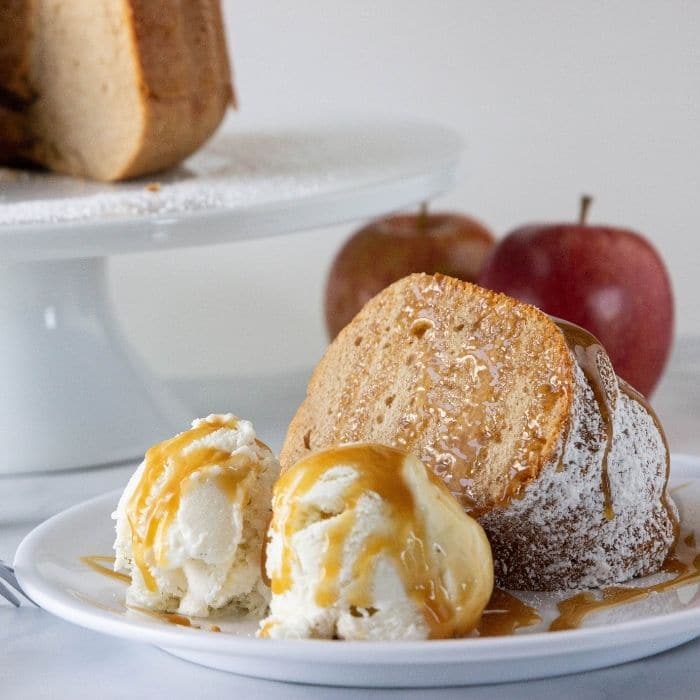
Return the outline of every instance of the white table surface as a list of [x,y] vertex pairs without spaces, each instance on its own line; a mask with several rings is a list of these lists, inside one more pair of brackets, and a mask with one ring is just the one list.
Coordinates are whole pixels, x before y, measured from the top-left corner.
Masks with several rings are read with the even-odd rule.
[[[700,638],[657,656],[605,670],[531,682],[455,689],[381,690],[335,689],[277,683],[230,675],[182,662],[157,649],[112,638],[65,623],[32,606],[15,609],[0,602],[0,699],[57,699],[175,698],[327,698],[385,697],[390,698],[511,698],[544,700],[548,698],[617,699],[663,698],[669,700],[700,697]],[[125,465],[108,469],[42,477],[0,478],[0,558],[11,561],[18,542],[40,520],[74,502],[124,484],[134,465]],[[304,392],[306,372],[276,377],[173,382],[173,388],[199,413],[232,410],[255,421],[260,436],[278,449],[287,423]],[[700,455],[700,339],[682,339],[677,345],[669,368],[653,401],[667,429],[672,451]]]

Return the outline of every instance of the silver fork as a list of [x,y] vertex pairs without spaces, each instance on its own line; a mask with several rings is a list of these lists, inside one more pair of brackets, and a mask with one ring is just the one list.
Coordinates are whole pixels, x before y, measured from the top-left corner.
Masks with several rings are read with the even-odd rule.
[[27,594],[23,591],[18,582],[12,567],[0,560],[0,597],[3,597],[16,607],[20,606],[21,602],[14,591],[20,594],[30,602],[34,604]]

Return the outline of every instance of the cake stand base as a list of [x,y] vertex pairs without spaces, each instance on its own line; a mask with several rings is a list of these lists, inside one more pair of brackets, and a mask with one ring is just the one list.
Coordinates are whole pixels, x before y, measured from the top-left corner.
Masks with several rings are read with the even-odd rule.
[[105,257],[0,265],[0,443],[2,447],[0,474],[23,473],[85,467],[138,459],[148,446],[186,427],[192,417],[141,364],[128,347],[114,320],[107,294]]

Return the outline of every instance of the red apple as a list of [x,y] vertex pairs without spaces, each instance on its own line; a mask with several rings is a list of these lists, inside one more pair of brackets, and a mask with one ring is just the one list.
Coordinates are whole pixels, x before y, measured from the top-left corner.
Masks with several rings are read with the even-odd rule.
[[616,372],[639,391],[648,396],[656,385],[666,363],[672,342],[674,309],[672,290],[667,270],[658,253],[647,240],[633,231],[607,226],[587,225],[585,220],[590,198],[583,197],[579,223],[532,225],[514,230],[496,246],[485,263],[477,281],[481,285],[510,295],[537,306],[546,312],[582,326],[598,338],[609,354]]
[[458,213],[429,213],[424,206],[418,214],[396,215],[375,221],[356,232],[345,244],[335,258],[327,282],[325,298],[325,310],[328,333],[332,340],[368,300],[396,280],[415,272],[442,273],[469,281],[474,281],[489,250],[493,244],[493,236],[487,228],[474,219]]

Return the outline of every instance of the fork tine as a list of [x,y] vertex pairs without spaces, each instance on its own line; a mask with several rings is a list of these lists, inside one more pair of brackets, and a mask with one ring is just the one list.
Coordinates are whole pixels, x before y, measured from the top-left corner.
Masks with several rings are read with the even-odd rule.
[[0,595],[10,602],[10,603],[16,607],[20,607],[20,602],[18,598],[0,581]]
[[[24,592],[17,579],[13,568],[0,559],[0,595],[16,606],[20,606],[21,602],[15,593],[19,593],[31,603],[36,605],[32,599]],[[5,581],[7,585],[2,582]]]
[[16,577],[14,573],[14,569],[6,564],[0,559],[0,579],[4,580],[15,589],[20,589],[19,584]]

